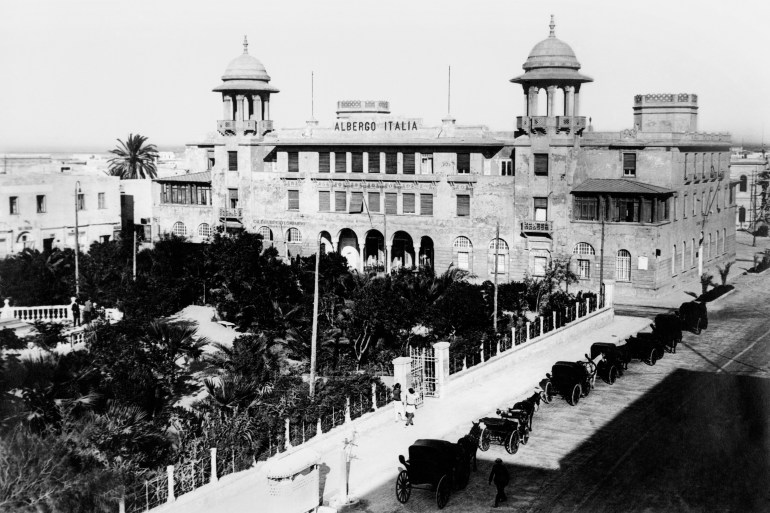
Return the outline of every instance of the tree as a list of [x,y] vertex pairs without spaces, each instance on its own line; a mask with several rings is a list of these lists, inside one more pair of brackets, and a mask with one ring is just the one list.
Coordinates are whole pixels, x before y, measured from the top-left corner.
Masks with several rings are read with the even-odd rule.
[[147,137],[137,134],[129,134],[125,143],[118,138],[119,146],[109,152],[117,156],[109,160],[109,170],[111,175],[118,176],[122,179],[156,178],[157,172],[155,161],[158,157],[157,148],[152,144],[145,145]]

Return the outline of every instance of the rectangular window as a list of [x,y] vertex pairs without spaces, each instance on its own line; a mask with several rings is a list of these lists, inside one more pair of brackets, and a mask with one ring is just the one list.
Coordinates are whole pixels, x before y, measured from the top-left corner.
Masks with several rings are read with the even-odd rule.
[[368,173],[380,173],[380,151],[368,151]]
[[623,167],[623,177],[636,177],[636,160],[637,156],[636,153],[622,153]]
[[386,174],[397,174],[397,152],[386,152]]
[[299,153],[295,151],[291,151],[293,152],[288,152],[288,172],[299,172]]
[[652,210],[652,200],[648,198],[642,198],[641,203],[641,221],[644,223],[653,223]]
[[533,198],[534,202],[534,221],[548,221],[548,198]]
[[363,213],[363,192],[359,191],[351,192],[350,204],[350,208],[349,213]]
[[[36,198],[37,213],[45,213],[46,211],[46,196],[44,195],[37,195]],[[103,192],[99,194],[103,196]]]
[[334,196],[335,194],[335,212],[347,212],[347,191],[335,191]]
[[380,192],[368,192],[368,207],[370,212],[374,212],[378,213],[381,211],[380,202]]
[[683,218],[687,219],[688,205],[688,196],[686,193],[683,198],[683,205],[682,214]]
[[470,174],[470,153],[457,153],[457,174]]
[[500,168],[500,172],[501,176],[514,176],[513,169],[513,163],[511,159],[503,159],[499,161]]
[[676,221],[678,220],[678,206],[679,200],[678,196],[674,196],[672,200],[673,204],[673,220]]
[[237,171],[238,169],[238,156],[237,151],[228,151],[228,171]]
[[330,173],[330,152],[319,152],[319,173]]
[[203,205],[211,205],[211,187],[198,187],[197,192],[198,204]]
[[352,152],[352,167],[351,171],[354,173],[363,173],[363,152]]
[[548,176],[549,168],[549,154],[534,154],[534,172],[535,176]]
[[299,211],[299,190],[288,190],[288,210],[293,211]]
[[77,210],[85,210],[85,196],[82,192],[77,195]]
[[98,195],[98,208],[100,209],[104,209],[106,208],[105,201],[105,193],[103,192],[99,192]]
[[403,174],[415,174],[415,160],[417,155],[414,153],[409,153],[403,152]]
[[585,259],[580,259],[577,261],[578,265],[578,270],[577,274],[580,279],[590,279],[590,261]]
[[548,258],[543,256],[535,256],[533,262],[533,273],[532,271],[533,276],[544,276],[548,263]]
[[209,149],[208,151],[207,149],[207,170],[210,170],[214,168],[215,164],[215,154],[213,149]]
[[330,205],[330,191],[319,191],[319,212],[328,212],[331,210]]
[[[239,192],[237,188],[228,188],[229,202],[229,208],[233,209],[238,208],[239,204]],[[298,191],[294,191],[297,195],[297,210],[298,208]],[[185,192],[186,194],[186,189]]]
[[103,235],[99,237],[101,243],[105,243],[109,242],[110,236],[108,235]]
[[398,196],[397,193],[385,193],[385,214],[394,215],[398,213],[397,208],[397,200]]
[[731,185],[728,186],[729,192],[729,205],[734,205],[735,203],[735,187]]
[[403,214],[415,214],[415,193],[404,193],[402,197],[403,201]]
[[462,251],[457,253],[457,267],[462,270],[469,270],[470,268],[469,262],[470,264],[469,252]]
[[433,174],[433,154],[423,153],[425,154],[421,154],[421,174]]
[[421,212],[420,213],[421,215],[432,216],[433,214],[433,194],[420,194]]
[[640,205],[641,203],[639,198],[629,197],[621,197],[617,198],[614,198],[615,206],[614,216],[612,220],[616,222],[639,222],[640,218]]
[[598,198],[594,197],[575,197],[574,200],[573,216],[575,220],[598,220]]
[[458,217],[466,217],[470,215],[470,195],[457,195],[457,204],[456,208]]
[[346,152],[335,152],[334,157],[335,155],[335,173],[347,173],[347,156]]
[[9,199],[9,208],[10,214],[15,215],[19,214],[19,206],[18,197],[12,195]]

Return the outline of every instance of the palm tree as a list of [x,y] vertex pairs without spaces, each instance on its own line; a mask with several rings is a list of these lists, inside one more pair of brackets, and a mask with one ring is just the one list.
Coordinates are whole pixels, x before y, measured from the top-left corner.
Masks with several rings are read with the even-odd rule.
[[117,156],[109,160],[109,170],[111,175],[118,176],[122,179],[152,178],[156,178],[157,174],[155,160],[158,156],[157,147],[152,144],[145,145],[147,137],[137,134],[129,134],[128,139],[124,142],[118,138],[119,146],[109,152]]

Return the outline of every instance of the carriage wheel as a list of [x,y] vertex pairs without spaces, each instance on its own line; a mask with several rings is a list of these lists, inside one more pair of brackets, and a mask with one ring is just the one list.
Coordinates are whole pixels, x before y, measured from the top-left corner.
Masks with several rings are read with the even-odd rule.
[[570,396],[568,399],[569,404],[573,406],[577,405],[581,396],[582,393],[580,384],[575,384],[573,388]]
[[543,403],[549,404],[553,397],[553,391],[552,384],[548,381],[545,385],[542,396]]
[[447,475],[443,475],[439,481],[436,490],[436,504],[439,509],[443,509],[447,503],[451,492],[450,487],[449,479]]
[[513,430],[509,437],[505,446],[506,450],[509,454],[514,454],[518,451],[519,445],[519,436],[518,431]]
[[397,500],[401,503],[406,503],[410,496],[412,487],[406,470],[402,470],[399,474],[396,481],[396,494]]
[[649,358],[649,365],[654,366],[658,359],[657,349],[654,347],[651,351]]
[[489,449],[491,441],[491,435],[488,429],[484,428],[479,438],[479,447],[482,451],[486,451]]
[[616,369],[613,365],[609,370],[608,375],[608,383],[611,385],[615,383],[617,377],[617,373]]

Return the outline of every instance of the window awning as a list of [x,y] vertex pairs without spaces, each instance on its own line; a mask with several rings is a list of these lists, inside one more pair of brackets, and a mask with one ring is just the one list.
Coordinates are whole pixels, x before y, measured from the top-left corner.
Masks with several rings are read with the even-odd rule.
[[242,223],[237,221],[233,221],[227,220],[229,221],[225,221],[224,225],[226,229],[243,229],[244,227]]
[[605,193],[628,194],[649,194],[672,195],[676,191],[658,186],[634,180],[624,179],[587,179],[579,185],[573,188],[572,193]]

